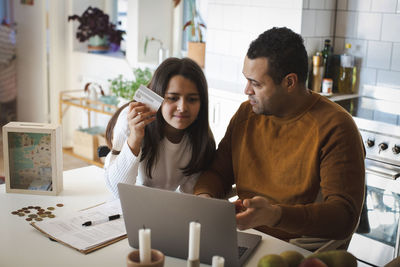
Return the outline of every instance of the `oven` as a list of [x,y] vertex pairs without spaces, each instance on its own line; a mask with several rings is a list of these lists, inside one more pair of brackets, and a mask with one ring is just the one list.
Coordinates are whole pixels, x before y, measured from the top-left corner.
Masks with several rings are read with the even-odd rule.
[[399,255],[399,247],[400,233],[399,229],[400,209],[400,113],[400,89],[372,86],[366,85],[359,96],[335,101],[351,113],[362,136],[366,152],[365,166],[366,170],[366,198],[365,203],[367,223],[362,229],[359,228],[352,238],[348,250],[367,266],[383,266]]

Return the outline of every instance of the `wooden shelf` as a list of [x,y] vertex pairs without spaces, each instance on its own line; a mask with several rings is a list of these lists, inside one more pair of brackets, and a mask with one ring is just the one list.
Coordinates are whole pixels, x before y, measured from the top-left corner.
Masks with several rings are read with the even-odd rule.
[[[100,101],[88,99],[84,94],[83,90],[71,90],[60,92],[59,103],[59,123],[62,124],[62,120],[68,108],[72,106],[78,108],[82,109],[87,110],[88,114],[88,127],[91,127],[91,112],[99,113],[112,116],[116,112],[118,108],[117,106],[104,103]],[[99,161],[89,159],[79,155],[75,154],[72,147],[64,147],[63,152],[67,154],[99,167],[103,167],[103,163]]]
[[63,149],[63,153],[64,153],[77,158],[82,160],[93,165],[95,165],[102,168],[105,165],[102,162],[89,159],[76,154],[73,152],[73,148],[71,147],[64,147]]
[[[62,118],[69,106],[73,106],[87,110],[89,113],[88,117],[89,123],[90,121],[90,112],[94,112],[109,115],[113,115],[118,108],[117,106],[104,103],[100,101],[94,100],[89,99],[84,96],[83,90],[72,90],[68,91],[64,91],[60,92],[60,98],[59,105],[60,113],[59,122],[62,123]],[[66,105],[65,109],[63,111],[63,105]],[[88,124],[90,128],[90,123]]]

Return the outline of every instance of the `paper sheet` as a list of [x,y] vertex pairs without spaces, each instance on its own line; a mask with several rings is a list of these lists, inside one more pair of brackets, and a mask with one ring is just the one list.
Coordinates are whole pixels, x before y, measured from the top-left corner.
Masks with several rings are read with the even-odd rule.
[[115,214],[122,214],[122,212],[119,199],[117,199],[98,206],[61,217],[50,220],[35,223],[37,227],[56,239],[68,244],[71,246],[80,250],[86,250],[104,243],[124,235],[126,234],[126,231],[123,216],[119,219],[114,220],[99,224],[86,227],[81,224],[87,221],[99,220]]

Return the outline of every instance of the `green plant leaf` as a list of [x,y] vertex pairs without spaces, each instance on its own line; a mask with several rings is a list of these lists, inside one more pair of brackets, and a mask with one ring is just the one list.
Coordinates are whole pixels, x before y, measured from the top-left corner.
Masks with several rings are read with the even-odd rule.
[[142,84],[146,86],[150,83],[152,76],[152,72],[147,67],[143,70],[139,68],[134,68],[133,71],[136,80],[128,80],[124,79],[122,75],[119,75],[115,78],[109,80],[110,84],[110,91],[118,97],[121,97],[128,100],[132,100],[135,92]]
[[146,35],[146,37],[144,45],[144,55],[146,55],[148,43],[149,43],[149,39]]

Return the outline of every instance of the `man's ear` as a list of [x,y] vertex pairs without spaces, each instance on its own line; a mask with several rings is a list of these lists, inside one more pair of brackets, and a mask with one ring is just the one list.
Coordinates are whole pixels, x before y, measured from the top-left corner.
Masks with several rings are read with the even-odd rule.
[[287,88],[288,92],[291,92],[295,90],[295,88],[297,88],[298,81],[298,77],[297,74],[293,73],[289,73],[284,77],[283,82],[284,83],[283,85]]

